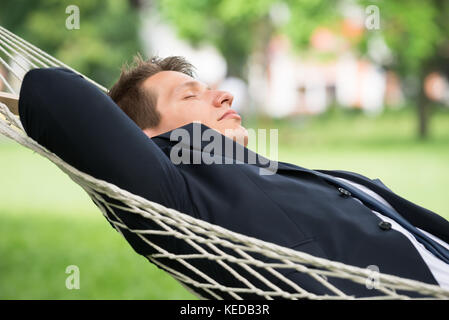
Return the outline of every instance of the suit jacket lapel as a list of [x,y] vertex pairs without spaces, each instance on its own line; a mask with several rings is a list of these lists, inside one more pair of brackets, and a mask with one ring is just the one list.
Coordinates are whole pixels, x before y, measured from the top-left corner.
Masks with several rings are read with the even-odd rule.
[[385,199],[395,210],[416,227],[424,230],[438,237],[446,242],[449,242],[449,222],[445,219],[437,214],[429,210],[419,206],[399,196],[386,187],[379,179],[371,180],[361,175],[355,173],[344,171],[318,170],[317,171],[337,177],[343,178],[358,183],[367,187],[375,192]]
[[[256,165],[262,168],[266,168],[269,167],[270,160],[258,154],[216,131],[207,126],[200,123],[191,123],[154,137],[154,140],[158,145],[169,142],[172,146],[177,145],[182,148],[194,151],[205,152],[214,156],[215,157],[221,157],[224,159],[222,163],[244,163]],[[180,133],[183,129],[189,139],[183,139],[180,134],[175,134],[174,135],[176,129]],[[211,148],[214,144],[215,148]]]
[[[397,195],[389,189],[378,179],[372,180],[356,173],[344,171],[318,170],[311,170],[288,163],[282,162],[276,162],[277,173],[282,174],[282,171],[290,171],[305,172],[316,175],[315,171],[350,180],[363,185],[374,191],[385,199],[395,210],[416,227],[420,228],[433,234],[443,240],[449,243],[449,222],[440,216],[405,199]],[[202,137],[206,130],[213,130],[209,132],[214,139],[221,139],[221,146],[213,150],[214,156],[230,159],[235,163],[247,163],[263,167],[268,167],[267,163],[271,161],[238,144],[234,141],[222,135],[218,132],[204,125],[197,123],[191,123],[179,128],[185,130],[189,136],[190,141],[180,141],[179,137],[173,140],[172,131],[167,132],[153,138],[160,147],[168,143],[172,146],[178,144],[183,148],[204,152],[211,140],[203,140]],[[236,152],[239,147],[243,154]],[[201,141],[196,141],[199,135]]]

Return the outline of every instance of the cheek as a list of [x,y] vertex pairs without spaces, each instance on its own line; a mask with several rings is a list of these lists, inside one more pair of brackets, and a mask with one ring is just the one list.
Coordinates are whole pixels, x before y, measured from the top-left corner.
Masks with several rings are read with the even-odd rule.
[[182,108],[182,110],[179,110],[179,114],[185,119],[192,121],[200,121],[203,123],[212,123],[214,119],[215,120],[216,120],[211,108],[200,103],[192,103],[188,105],[187,105]]
[[201,102],[203,101],[194,100],[190,102],[175,102],[170,105],[166,110],[163,116],[165,116],[167,122],[172,126],[176,126],[178,127],[196,121],[198,121],[210,127],[215,128],[217,125],[217,120],[219,116],[218,110],[207,103]]
[[179,127],[186,124],[190,122],[189,119],[189,113],[185,111],[189,109],[183,108],[173,107],[171,108],[167,108],[163,114],[162,116],[164,125],[169,128],[171,129]]
[[187,104],[183,103],[185,104],[180,104],[175,106],[171,108],[170,113],[170,115],[173,119],[184,120],[196,115],[196,109],[194,106]]

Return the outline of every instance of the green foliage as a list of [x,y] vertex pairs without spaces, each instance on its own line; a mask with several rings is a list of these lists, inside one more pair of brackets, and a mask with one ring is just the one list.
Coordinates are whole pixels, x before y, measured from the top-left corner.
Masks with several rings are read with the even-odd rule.
[[270,4],[273,0],[265,0],[259,1],[255,0],[243,1],[235,0],[225,1],[213,0],[209,1],[205,0],[194,0],[190,1],[174,0],[160,0],[157,7],[163,16],[175,25],[180,36],[187,39],[195,45],[203,43],[210,43],[216,46],[222,53],[228,62],[230,69],[230,74],[241,75],[249,55],[254,46],[255,33],[259,26],[259,22],[264,19]]
[[[197,45],[204,42],[211,43],[217,46],[228,62],[229,74],[245,77],[245,66],[250,54],[255,51],[265,52],[269,37],[278,32],[284,32],[292,38],[294,45],[298,48],[304,48],[307,44],[311,33],[317,26],[333,23],[337,15],[336,10],[325,0],[288,0],[284,1],[272,0],[229,0],[225,1],[213,0],[209,1],[203,0],[193,0],[189,1],[177,0],[159,0],[158,8],[162,15],[175,25],[180,36]],[[284,2],[289,8],[290,19],[282,25],[275,25],[269,15],[274,5]]]
[[[104,0],[67,0],[63,1],[49,0],[27,1],[19,0],[2,1],[0,13],[0,24],[11,31],[56,57],[68,65],[106,86],[110,86],[115,81],[119,74],[120,66],[140,49],[138,38],[139,20],[137,14],[130,6],[128,1]],[[66,12],[66,7],[70,5],[78,5],[80,12],[80,29],[68,30],[66,26],[66,19],[70,16]]]
[[335,24],[339,17],[339,12],[334,5],[331,5],[329,1],[317,0],[288,0],[287,2],[290,9],[291,16],[287,24],[282,28],[291,39],[296,49],[305,49],[309,44],[309,40],[312,33],[318,26],[327,26],[331,28],[335,28]]
[[[309,46],[310,37],[317,27],[326,27],[340,34],[343,15],[340,4],[360,5],[360,9],[365,10],[371,4],[379,8],[381,26],[379,30],[364,29],[362,36],[350,40],[351,50],[362,56],[367,53],[368,44],[372,37],[380,37],[385,41],[391,52],[393,59],[383,62],[386,69],[395,70],[404,78],[416,79],[416,86],[410,86],[411,90],[406,90],[406,97],[418,104],[419,136],[425,139],[428,130],[427,101],[421,89],[424,77],[432,71],[438,71],[449,75],[449,1],[439,0],[404,0],[400,1],[384,0],[375,1],[369,0],[341,0],[332,2],[321,0],[227,0],[223,1],[213,0],[159,0],[159,9],[166,18],[176,26],[180,35],[194,43],[208,42],[217,46],[228,62],[228,74],[246,78],[245,66],[251,54],[257,51],[259,64],[265,65],[269,60],[268,42],[275,33],[285,33],[292,41],[293,49],[311,55],[316,59],[332,59],[338,52],[325,54],[311,50]],[[289,20],[277,25],[270,16],[273,6],[281,4],[289,8]],[[365,20],[369,13],[365,11]]]
[[363,5],[374,4],[379,7],[381,24],[380,30],[366,32],[366,40],[378,33],[382,35],[393,54],[394,60],[391,66],[403,74],[408,75],[412,74],[420,76],[422,74],[422,70],[428,67],[430,61],[436,59],[442,55],[449,56],[448,48],[449,24],[447,17],[449,17],[449,4],[447,1],[431,0],[427,1],[413,0],[395,1],[381,0],[374,3],[371,1],[359,1]]
[[[332,2],[321,0],[245,0],[210,1],[202,0],[159,0],[159,9],[163,15],[176,26],[180,35],[194,43],[209,42],[217,46],[225,56],[231,66],[237,66],[231,73],[243,74],[242,68],[246,62],[250,53],[256,49],[274,33],[283,32],[291,38],[295,49],[307,48],[311,33],[319,26],[327,26],[335,30],[342,15],[337,6],[345,1]],[[354,48],[362,54],[366,51],[366,43],[371,37],[380,35],[384,38],[394,57],[393,63],[387,67],[393,68],[405,75],[415,74],[419,76],[422,69],[429,61],[439,56],[449,57],[448,51],[449,43],[449,2],[437,0],[424,1],[418,0],[391,1],[387,0],[372,1],[359,0],[356,2],[363,8],[373,4],[379,7],[381,26],[380,30],[366,30],[358,46]],[[289,7],[289,20],[283,25],[275,26],[269,16],[273,5],[282,2]]]

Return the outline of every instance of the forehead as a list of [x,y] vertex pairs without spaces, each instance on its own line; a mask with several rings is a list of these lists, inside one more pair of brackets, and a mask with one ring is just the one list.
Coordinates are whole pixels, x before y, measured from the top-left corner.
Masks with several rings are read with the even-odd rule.
[[201,83],[189,76],[183,73],[175,71],[161,71],[150,77],[143,82],[143,86],[157,91],[159,95],[169,96],[176,93],[183,88],[187,88],[193,85],[201,85]]

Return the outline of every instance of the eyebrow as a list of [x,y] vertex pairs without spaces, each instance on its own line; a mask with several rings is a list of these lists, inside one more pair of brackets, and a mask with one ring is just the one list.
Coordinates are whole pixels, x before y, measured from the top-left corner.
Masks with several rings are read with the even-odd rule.
[[[201,84],[197,81],[191,80],[193,81],[187,81],[180,85],[175,88],[174,92],[177,93],[181,90],[186,87],[201,87]],[[211,90],[210,86],[207,86],[206,90]]]

